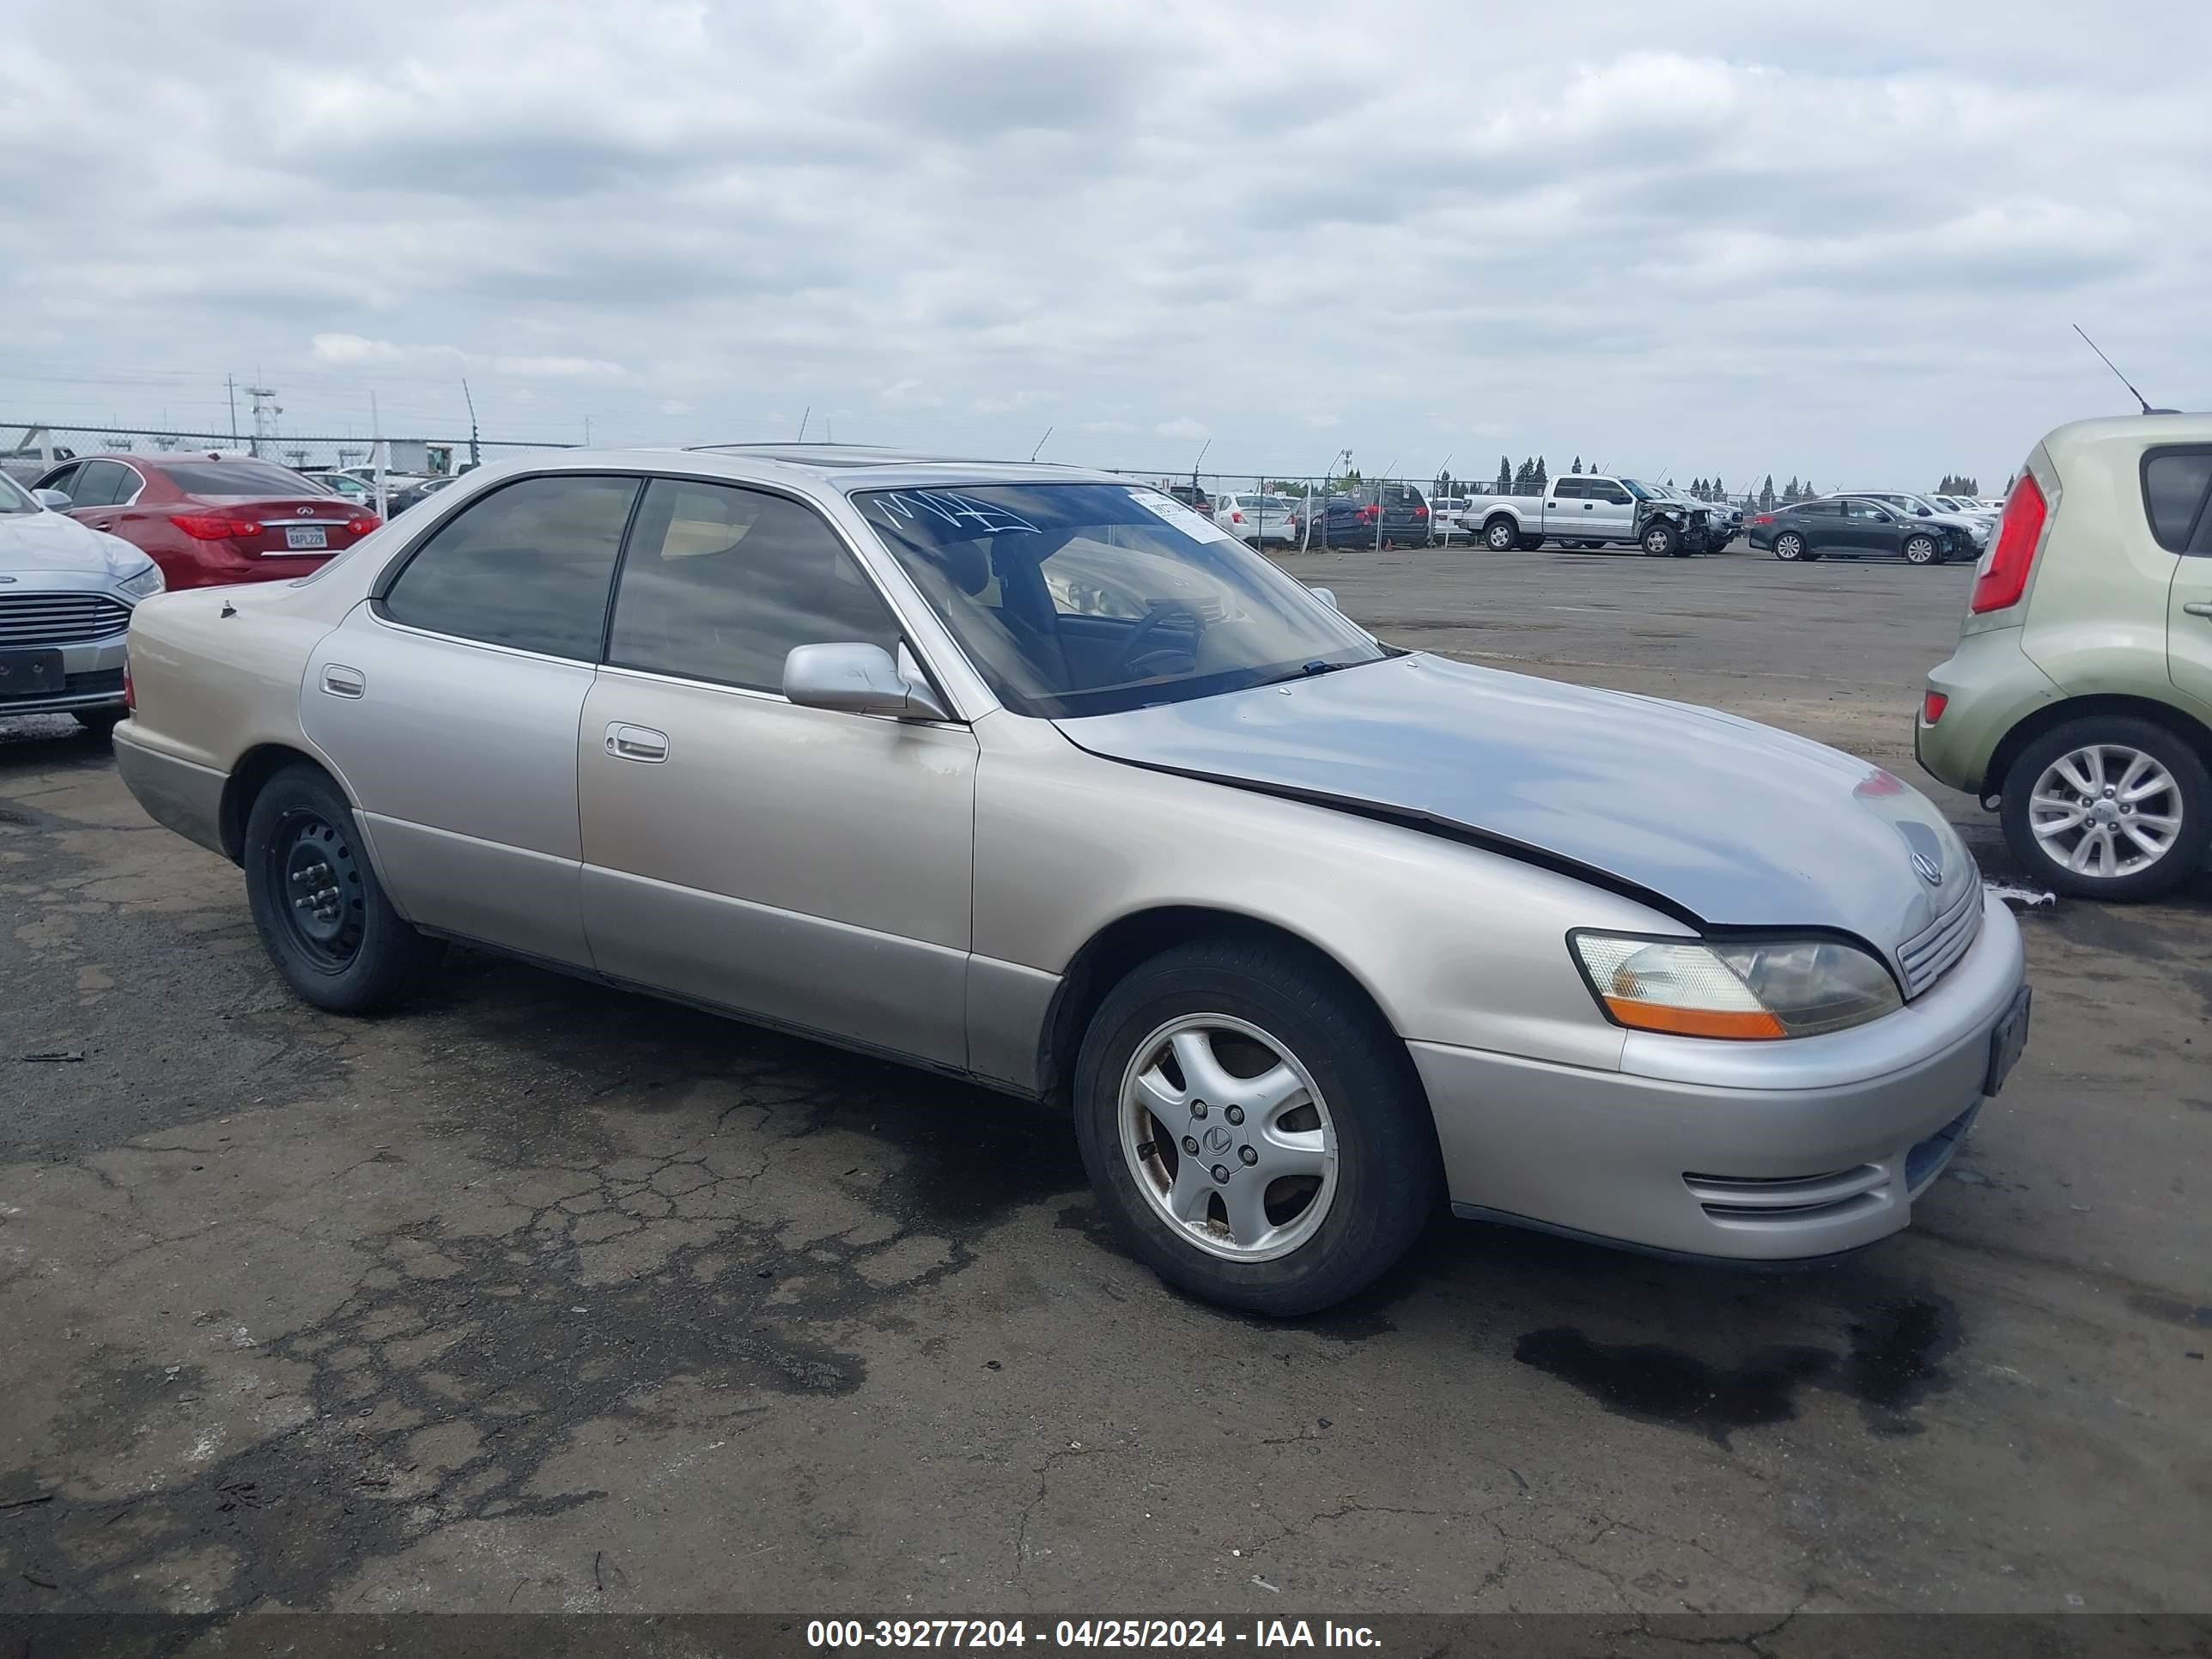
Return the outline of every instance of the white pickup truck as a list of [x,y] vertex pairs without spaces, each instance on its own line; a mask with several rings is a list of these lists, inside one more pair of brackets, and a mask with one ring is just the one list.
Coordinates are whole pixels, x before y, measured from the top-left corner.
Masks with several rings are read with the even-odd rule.
[[1494,550],[1534,550],[1548,540],[1572,548],[1638,544],[1648,556],[1686,557],[1722,545],[1718,525],[1702,504],[1674,499],[1634,478],[1571,473],[1549,481],[1542,495],[1475,495],[1468,497],[1459,520]]

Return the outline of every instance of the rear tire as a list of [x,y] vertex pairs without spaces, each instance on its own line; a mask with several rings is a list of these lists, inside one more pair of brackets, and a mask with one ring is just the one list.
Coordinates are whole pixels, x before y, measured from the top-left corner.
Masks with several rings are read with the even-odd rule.
[[88,732],[103,738],[110,736],[116,726],[128,716],[128,711],[119,708],[93,709],[82,709],[72,711],[75,720]]
[[[2030,744],[2014,760],[2002,781],[2000,822],[2014,857],[2035,878],[2069,895],[2125,902],[2155,897],[2185,884],[2201,870],[2212,842],[2212,777],[2197,750],[2165,727],[2145,720],[2117,715],[2087,717],[2063,724]],[[2133,808],[2112,823],[2108,851],[2092,854],[2089,869],[2073,869],[2069,858],[2093,826],[2069,829],[2066,817],[2082,806],[2082,792],[2068,781],[2062,763],[2097,787],[2088,792],[2092,805],[2105,800]],[[2130,825],[2154,840],[2170,836],[2163,850],[2137,868],[2098,872],[2116,853],[2120,864],[2147,851],[2127,833]],[[2123,797],[2136,756],[2148,763],[2135,787],[2165,781],[2155,793],[2131,802]],[[2094,750],[2099,758],[2093,767],[2075,759]],[[2157,821],[2174,820],[2169,830]]]
[[1795,532],[1785,532],[1774,539],[1771,550],[1775,558],[1786,562],[1798,562],[1806,556],[1807,550],[1802,537]]
[[1517,526],[1510,518],[1501,516],[1490,520],[1485,526],[1483,535],[1486,544],[1494,551],[1513,550],[1520,538]]
[[247,817],[243,851],[250,908],[268,956],[299,995],[319,1006],[337,1013],[366,1014],[390,1008],[417,988],[438,965],[444,946],[415,930],[392,908],[369,862],[350,805],[328,775],[305,763],[287,767],[270,779],[255,799]]
[[[1104,999],[1085,1037],[1074,1079],[1075,1126],[1085,1166],[1106,1212],[1125,1245],[1162,1279],[1197,1297],[1242,1311],[1280,1318],[1315,1312],[1364,1289],[1405,1254],[1435,1207],[1443,1183],[1432,1118],[1404,1044],[1348,979],[1328,963],[1286,944],[1219,939],[1173,948],[1137,968]],[[1295,1138],[1319,1175],[1247,1176],[1246,1154],[1272,1159]],[[1219,1069],[1210,1080],[1153,1058],[1174,1053],[1194,1028]],[[1262,1117],[1269,1091],[1240,1086],[1298,1073],[1297,1085],[1273,1097],[1304,1103]],[[1242,1197],[1253,1241],[1248,1245],[1231,1218]],[[1198,1091],[1218,1085],[1228,1098],[1206,1101]],[[1178,1206],[1196,1218],[1176,1220]]]
[[1517,541],[1520,550],[1531,551],[1541,550],[1545,543],[1545,538],[1540,535],[1522,535]]

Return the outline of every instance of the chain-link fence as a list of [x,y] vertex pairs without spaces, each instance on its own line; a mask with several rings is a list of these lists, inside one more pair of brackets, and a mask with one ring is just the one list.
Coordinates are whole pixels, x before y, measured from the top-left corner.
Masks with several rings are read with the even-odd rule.
[[377,441],[358,434],[339,437],[271,433],[244,434],[98,427],[76,428],[0,420],[0,470],[27,485],[71,459],[94,455],[136,455],[155,462],[161,456],[256,456],[306,473],[381,465],[390,474],[425,477],[453,477],[476,464],[569,446],[448,438],[392,437]]

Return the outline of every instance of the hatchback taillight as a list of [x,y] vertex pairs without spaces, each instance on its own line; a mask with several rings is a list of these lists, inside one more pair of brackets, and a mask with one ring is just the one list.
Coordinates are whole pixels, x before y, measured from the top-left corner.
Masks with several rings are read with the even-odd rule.
[[1417,519],[1425,519],[1429,514],[1429,508],[1425,505],[1418,505],[1413,510],[1413,516]]
[[122,672],[124,704],[126,709],[135,713],[135,692],[127,656]]
[[2022,597],[2047,519],[2047,502],[2033,474],[2024,471],[2007,500],[1992,550],[1975,584],[1970,602],[1970,613],[1979,614],[2006,609],[2018,603]]
[[252,537],[260,533],[262,526],[258,520],[216,514],[178,514],[172,516],[172,523],[195,539],[210,540]]

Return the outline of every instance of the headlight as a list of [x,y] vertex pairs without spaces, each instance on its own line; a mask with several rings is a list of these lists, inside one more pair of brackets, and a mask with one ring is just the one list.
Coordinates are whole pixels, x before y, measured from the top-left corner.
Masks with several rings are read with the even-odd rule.
[[157,564],[149,562],[143,568],[118,580],[115,585],[120,591],[137,598],[144,598],[163,591],[165,585],[162,574]]
[[1862,1024],[1902,1007],[1899,987],[1881,963],[1857,947],[1825,939],[1672,940],[1576,932],[1570,940],[1595,995],[1615,1022],[1632,1028],[1680,1035],[1742,1040],[1764,1040],[1815,1035]]

